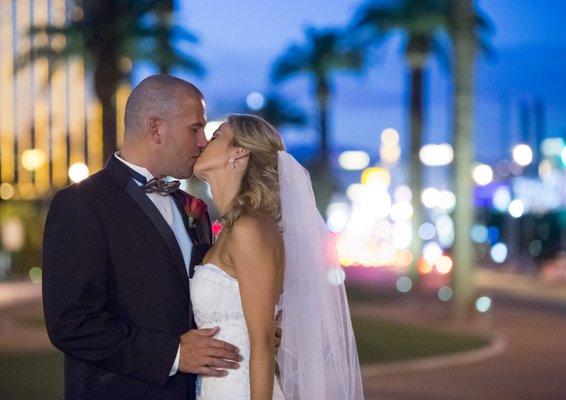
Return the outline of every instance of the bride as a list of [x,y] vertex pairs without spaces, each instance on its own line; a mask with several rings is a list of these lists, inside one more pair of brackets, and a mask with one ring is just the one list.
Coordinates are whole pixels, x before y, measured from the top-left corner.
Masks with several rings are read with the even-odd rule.
[[[223,228],[215,244],[205,256],[202,265],[196,266],[190,285],[195,320],[199,328],[220,327],[217,338],[237,345],[243,358],[239,368],[222,377],[199,376],[197,386],[197,400],[312,400],[354,400],[363,399],[359,365],[341,270],[328,231],[316,207],[308,173],[291,155],[285,152],[283,143],[275,128],[261,118],[250,115],[231,115],[216,131],[194,167],[195,174],[210,184],[214,203],[221,215],[220,222]],[[279,322],[283,332],[281,346],[275,355],[275,317],[281,309]]]

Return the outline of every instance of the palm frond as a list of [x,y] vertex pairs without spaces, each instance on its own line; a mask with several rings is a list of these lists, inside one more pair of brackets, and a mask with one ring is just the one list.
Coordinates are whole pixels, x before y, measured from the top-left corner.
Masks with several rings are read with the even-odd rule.
[[274,82],[280,82],[288,78],[297,73],[306,71],[310,69],[308,54],[306,54],[304,49],[297,45],[293,44],[285,50],[285,52],[275,61],[271,73],[271,80]]

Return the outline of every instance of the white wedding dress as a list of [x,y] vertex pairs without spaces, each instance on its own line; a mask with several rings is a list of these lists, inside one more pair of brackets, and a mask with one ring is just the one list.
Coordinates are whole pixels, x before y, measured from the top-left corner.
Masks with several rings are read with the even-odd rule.
[[[203,265],[196,265],[193,277],[190,281],[190,289],[195,321],[199,328],[211,328],[217,326],[221,329],[214,338],[228,342],[238,347],[243,358],[238,369],[228,371],[228,375],[224,377],[211,377],[199,376],[197,380],[196,400],[250,400],[249,366],[250,348],[249,339],[240,296],[238,281],[214,264],[208,263]],[[274,378],[273,400],[286,400],[276,377]]]

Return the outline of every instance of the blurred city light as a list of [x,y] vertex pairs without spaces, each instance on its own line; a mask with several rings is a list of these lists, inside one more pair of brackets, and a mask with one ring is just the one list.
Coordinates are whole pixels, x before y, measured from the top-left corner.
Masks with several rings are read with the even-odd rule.
[[424,275],[431,273],[433,269],[433,265],[425,260],[424,258],[420,258],[418,261],[418,272]]
[[510,191],[508,187],[504,186],[501,186],[496,189],[494,193],[492,202],[495,209],[502,212],[506,211],[512,199]]
[[360,201],[360,200],[363,195],[363,189],[364,191],[363,185],[358,183],[354,183],[354,184],[349,185],[346,192],[347,197],[353,202],[355,202]]
[[530,146],[523,144],[519,144],[514,147],[512,151],[513,158],[516,163],[521,166],[524,167],[528,165],[532,162],[533,158],[533,152]]
[[564,139],[559,137],[555,137],[551,138],[547,138],[542,141],[541,146],[541,151],[545,156],[550,158],[555,157],[559,157],[564,148]]
[[444,190],[440,192],[440,196],[438,206],[439,207],[446,211],[451,211],[455,208],[456,204],[456,197],[454,193],[448,190]]
[[400,202],[410,202],[412,197],[411,189],[407,186],[403,185],[399,186],[395,189],[394,194],[395,201]]
[[41,283],[42,277],[42,269],[38,267],[32,267],[29,271],[29,277],[31,281],[35,284],[37,284]]
[[453,295],[453,291],[451,288],[447,286],[442,286],[438,291],[438,298],[442,301],[446,302],[450,300],[451,299]]
[[493,172],[492,168],[488,165],[484,164],[477,164],[473,169],[472,175],[474,180],[478,185],[483,186],[487,185],[492,182],[493,178]]
[[512,217],[516,218],[520,218],[523,214],[525,209],[523,201],[519,199],[515,199],[510,202],[508,209],[508,211]]
[[448,248],[452,246],[454,239],[455,232],[454,231],[454,223],[452,219],[449,215],[441,215],[436,219],[435,223],[439,244],[444,248]]
[[475,306],[478,311],[483,313],[486,312],[491,308],[492,302],[490,298],[486,296],[482,296],[476,300]]
[[389,170],[381,167],[371,167],[365,169],[362,174],[361,179],[362,184],[367,184],[377,182],[381,183],[386,189],[390,185],[391,181],[391,176]]
[[543,243],[540,239],[536,239],[529,244],[529,254],[533,257],[537,257],[540,255],[543,248]]
[[9,252],[15,252],[19,251],[24,247],[25,239],[25,231],[23,221],[18,217],[8,217],[2,221],[1,230],[2,247]]
[[431,240],[435,237],[436,233],[436,229],[434,225],[429,222],[427,222],[422,224],[419,228],[419,235],[422,239],[426,241]]
[[453,160],[454,155],[452,145],[445,143],[441,144],[429,144],[424,146],[420,149],[419,156],[422,163],[428,166],[442,166],[450,164]]
[[488,231],[487,227],[481,224],[474,224],[471,231],[471,236],[472,240],[476,243],[484,243],[487,241],[488,237]]
[[253,92],[249,94],[248,95],[246,99],[246,103],[249,108],[255,111],[259,110],[263,108],[265,104],[265,97],[259,92]]
[[41,167],[47,160],[47,156],[43,150],[39,149],[27,149],[29,150],[24,150],[21,157],[22,165],[26,170],[30,171],[34,171]]
[[340,154],[339,159],[339,164],[343,169],[348,170],[362,170],[366,168],[370,162],[370,158],[368,153],[364,151],[345,151]]
[[442,257],[443,252],[442,249],[438,243],[432,242],[428,242],[430,243],[426,243],[423,247],[423,257],[429,264],[434,265],[440,257]]
[[508,251],[507,246],[503,243],[496,243],[490,250],[490,254],[493,260],[497,263],[502,263],[507,259]]
[[72,165],[71,165],[69,169],[68,175],[71,180],[76,183],[77,183],[85,179],[89,176],[89,170],[87,166],[83,163],[76,163]]
[[4,183],[0,184],[0,198],[3,200],[8,200],[14,196],[15,192],[13,185],[9,184],[11,183]]
[[440,205],[441,203],[441,193],[438,189],[434,188],[428,188],[424,189],[421,195],[421,201],[424,206],[428,208],[434,208]]
[[399,278],[396,282],[396,287],[398,291],[405,293],[410,291],[412,287],[412,282],[410,278],[404,276]]
[[340,285],[344,282],[346,277],[345,273],[342,268],[338,267],[333,269],[328,272],[328,279],[331,284],[336,285]]
[[400,158],[401,150],[399,143],[399,135],[398,131],[392,128],[388,128],[381,132],[381,142],[379,150],[380,158],[384,163],[393,164],[397,162]]
[[331,203],[327,209],[327,224],[330,231],[335,232],[341,232],[347,226],[349,218],[349,208],[347,204],[341,203]]
[[381,134],[381,140],[383,143],[390,144],[395,144],[399,143],[399,133],[396,129],[390,128],[386,128],[388,129],[383,130]]
[[504,177],[508,176],[511,172],[511,163],[510,161],[506,159],[502,159],[497,162],[495,168],[497,172],[500,176]]
[[391,206],[391,210],[390,214],[392,221],[399,221],[410,220],[413,214],[413,209],[412,205],[408,202],[399,202],[395,203]]
[[447,256],[442,256],[435,262],[435,266],[437,270],[440,274],[447,274],[451,272],[453,266],[453,262],[451,258]]
[[398,222],[393,225],[392,236],[392,242],[394,247],[399,250],[406,249],[409,247],[412,239],[412,231],[411,224],[406,222],[405,223],[401,222]]
[[552,177],[553,172],[553,168],[552,163],[550,160],[547,159],[540,161],[538,169],[538,173],[541,179],[548,179]]

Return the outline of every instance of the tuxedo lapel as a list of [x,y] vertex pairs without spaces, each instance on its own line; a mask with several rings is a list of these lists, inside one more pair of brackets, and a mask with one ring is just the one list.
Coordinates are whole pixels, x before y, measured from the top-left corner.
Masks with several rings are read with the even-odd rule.
[[163,217],[157,208],[135,181],[131,178],[125,189],[126,192],[138,205],[155,226],[166,243],[172,255],[182,280],[188,291],[189,289],[189,282],[185,265],[182,253],[176,238],[172,230]]

